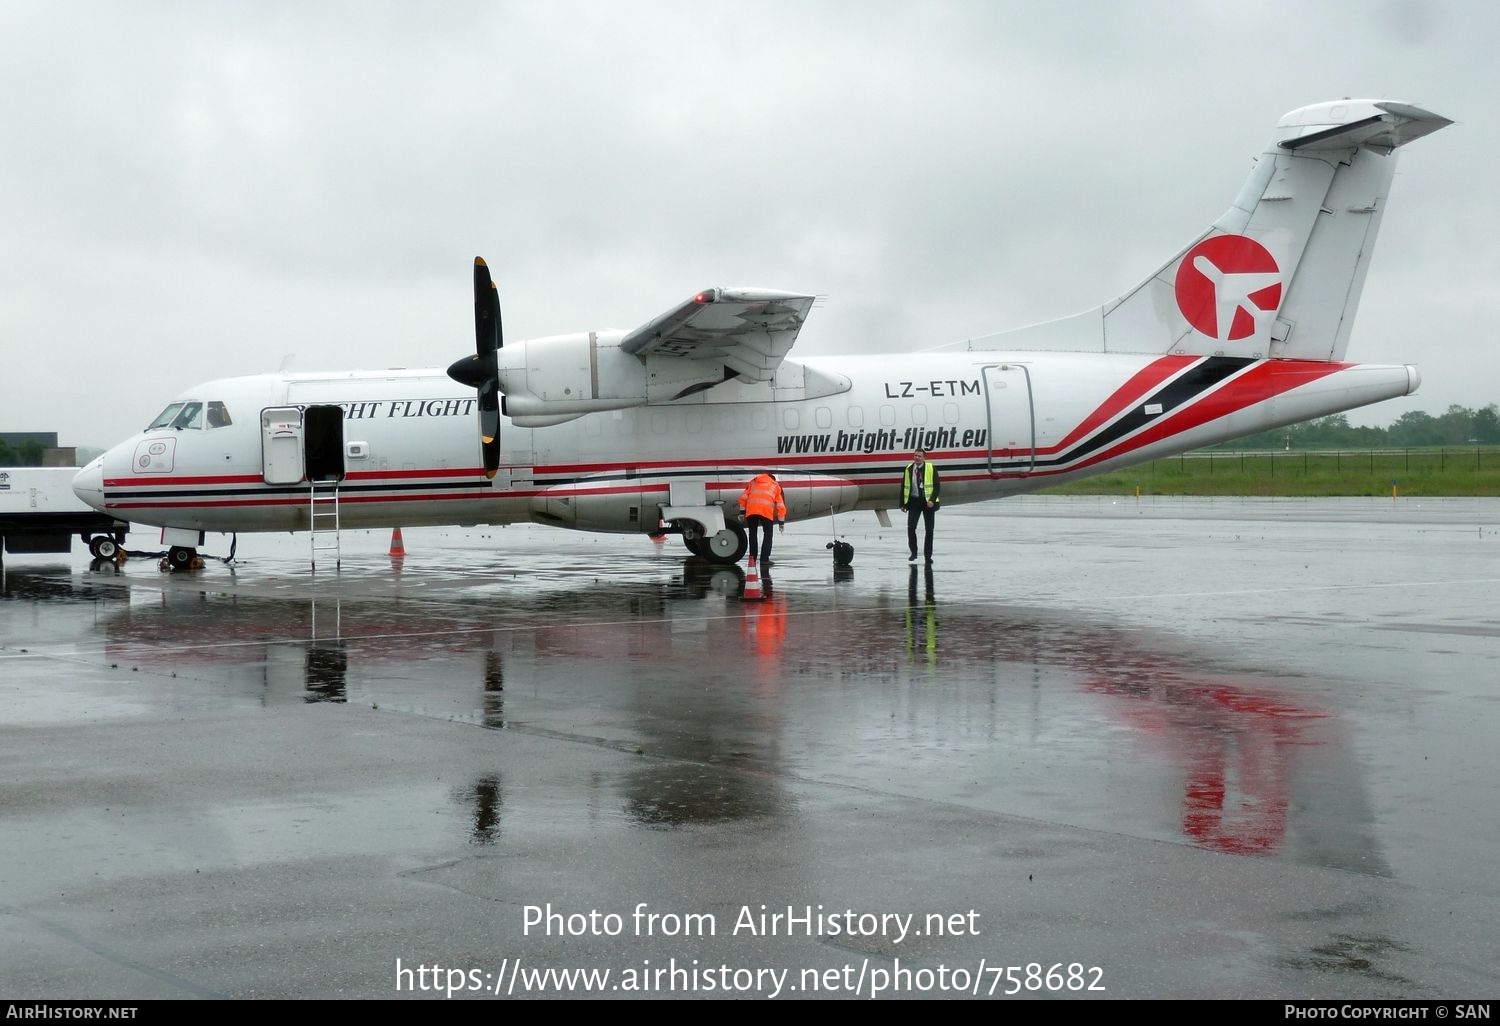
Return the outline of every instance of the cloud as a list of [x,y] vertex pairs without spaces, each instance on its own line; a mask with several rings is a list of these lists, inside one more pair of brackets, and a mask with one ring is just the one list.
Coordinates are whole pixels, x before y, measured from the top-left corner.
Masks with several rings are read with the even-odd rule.
[[1406,411],[1500,401],[1493,331],[1500,249],[1493,237],[1495,136],[1476,121],[1494,101],[1490,57],[1500,33],[1496,4],[1416,3],[973,3],[475,3],[8,5],[0,12],[0,88],[17,100],[1,111],[0,214],[6,227],[0,337],[8,377],[7,430],[58,430],[70,443],[102,446],[136,429],[174,394],[208,378],[274,369],[288,353],[298,368],[444,365],[472,345],[468,263],[483,254],[496,273],[510,337],[638,325],[702,286],[748,284],[825,293],[798,346],[808,354],[917,348],[1071,313],[1118,295],[1225,209],[1278,115],[1296,106],[1344,95],[1380,95],[1427,105],[1460,124],[1405,151],[1349,355],[1423,366],[1423,392],[1370,414],[1379,423]]

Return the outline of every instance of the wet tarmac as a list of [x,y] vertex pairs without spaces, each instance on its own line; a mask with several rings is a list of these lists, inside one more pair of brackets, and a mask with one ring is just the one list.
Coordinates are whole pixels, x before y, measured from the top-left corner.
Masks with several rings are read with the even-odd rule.
[[0,597],[0,995],[16,999],[584,996],[995,996],[1099,998],[1485,998],[1500,992],[1500,819],[1494,808],[1500,757],[1500,502],[1485,500],[1136,500],[1025,498],[942,512],[933,567],[908,567],[904,536],[863,513],[832,525],[856,548],[852,567],[834,568],[829,521],[791,525],[758,579],[689,557],[680,541],[574,534],[541,528],[405,530],[400,561],[383,532],[345,534],[341,566],[309,572],[306,537],[242,536],[235,564],[170,575],[148,560],[91,565],[86,556],[7,556]]

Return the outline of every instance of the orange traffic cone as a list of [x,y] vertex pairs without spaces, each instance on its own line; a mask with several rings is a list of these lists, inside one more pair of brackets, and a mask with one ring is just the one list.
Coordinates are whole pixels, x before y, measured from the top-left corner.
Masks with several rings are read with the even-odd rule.
[[403,541],[401,529],[398,527],[393,530],[388,556],[392,558],[402,558],[406,555]]
[[756,568],[752,565],[747,568],[745,574],[742,600],[755,601],[763,599],[761,584]]

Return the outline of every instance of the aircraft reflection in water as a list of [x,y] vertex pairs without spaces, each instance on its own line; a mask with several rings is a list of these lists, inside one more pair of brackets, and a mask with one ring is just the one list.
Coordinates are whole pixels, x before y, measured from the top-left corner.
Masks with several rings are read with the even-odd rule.
[[1303,709],[1276,696],[1240,688],[1232,682],[1212,679],[1184,679],[1176,669],[1125,667],[1085,682],[1090,691],[1114,700],[1116,714],[1151,742],[1155,753],[1173,761],[1185,778],[1182,812],[1182,832],[1206,848],[1236,854],[1261,854],[1277,850],[1286,836],[1291,786],[1290,773],[1295,749],[1320,745],[1317,728],[1327,714]]
[[114,663],[135,665],[191,679],[208,670],[210,680],[230,684],[235,698],[253,698],[264,704],[292,701],[310,703],[347,702],[349,658],[343,631],[340,599],[267,601],[206,590],[152,593],[150,602],[133,602],[112,615],[107,622],[106,656]]
[[[688,558],[674,579],[516,595],[501,608],[471,601],[417,605],[394,598],[346,601],[240,598],[207,591],[152,593],[154,602],[123,607],[102,621],[109,658],[214,686],[197,701],[353,702],[381,710],[525,731],[638,754],[644,760],[619,779],[595,774],[585,788],[589,816],[620,809],[633,822],[658,828],[796,815],[797,795],[784,781],[869,771],[873,759],[907,760],[898,774],[879,766],[884,786],[938,787],[959,761],[982,779],[969,793],[1001,813],[1063,787],[1052,812],[1094,825],[1183,837],[1206,849],[1243,855],[1288,855],[1367,873],[1385,872],[1369,835],[1368,801],[1340,718],[1307,702],[1308,683],[1206,669],[1201,655],[1175,656],[1162,641],[1091,618],[944,602],[936,596],[930,569],[912,570],[904,603],[885,593],[839,609],[832,589],[761,580],[762,600],[745,602],[743,572]],[[485,844],[502,834],[503,789],[498,775],[487,775],[456,793],[474,815],[474,841]]]

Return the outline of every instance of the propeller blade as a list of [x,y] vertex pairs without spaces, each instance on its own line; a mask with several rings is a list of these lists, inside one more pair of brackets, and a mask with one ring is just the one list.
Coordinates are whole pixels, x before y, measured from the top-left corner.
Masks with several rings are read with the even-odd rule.
[[474,296],[475,308],[476,352],[481,358],[495,351],[503,345],[498,294],[485,261],[476,256],[474,266]]
[[483,465],[486,477],[492,480],[498,472],[500,456],[500,396],[498,351],[503,344],[498,294],[485,261],[476,256],[473,271],[476,353],[453,362],[447,369],[448,376],[460,384],[477,389]]
[[499,431],[500,423],[498,386],[493,381],[488,381],[479,391],[479,409],[483,464],[487,479],[493,479],[497,474],[500,454]]

